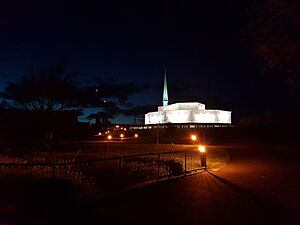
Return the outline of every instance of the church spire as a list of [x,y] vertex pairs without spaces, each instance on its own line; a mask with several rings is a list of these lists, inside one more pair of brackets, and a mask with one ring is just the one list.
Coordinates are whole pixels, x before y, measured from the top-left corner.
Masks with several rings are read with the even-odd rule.
[[163,92],[163,106],[167,106],[168,104],[168,95],[167,84],[167,80],[166,76],[167,70],[165,69],[164,83]]

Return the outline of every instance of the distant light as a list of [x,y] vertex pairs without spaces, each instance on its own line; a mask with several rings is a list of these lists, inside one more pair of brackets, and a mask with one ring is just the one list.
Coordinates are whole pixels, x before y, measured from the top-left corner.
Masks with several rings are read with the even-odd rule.
[[112,136],[110,135],[108,135],[107,139],[110,140],[112,139]]
[[122,127],[119,129],[123,130],[123,127]]
[[108,134],[110,131],[107,131]]
[[95,89],[95,92],[98,92],[98,89]]
[[191,135],[191,139],[192,141],[196,141],[197,140],[197,136],[195,135]]
[[205,146],[201,145],[198,147],[198,150],[202,153],[204,153],[206,149]]
[[102,102],[106,103],[106,100],[105,100]]
[[117,128],[119,128],[119,125],[114,126]]
[[123,138],[124,136],[124,134],[120,134],[120,138]]
[[103,134],[100,132],[97,134],[100,136]]
[[128,129],[124,128],[124,132],[125,131]]
[[134,137],[137,138],[138,138],[138,134],[134,134]]

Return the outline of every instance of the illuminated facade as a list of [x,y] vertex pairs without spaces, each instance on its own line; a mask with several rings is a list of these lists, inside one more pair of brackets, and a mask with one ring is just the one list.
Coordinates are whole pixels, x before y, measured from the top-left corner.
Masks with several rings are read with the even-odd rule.
[[163,106],[158,106],[158,111],[145,114],[145,125],[156,124],[160,124],[173,123],[178,124],[193,123],[197,123],[226,124],[231,124],[231,111],[217,110],[209,110],[205,109],[205,105],[198,102],[177,103],[169,105],[167,105],[168,99],[166,80],[166,74],[164,81],[163,102]]
[[145,125],[152,124],[176,123],[214,123],[231,124],[231,111],[215,110],[206,110],[205,105],[197,102],[191,102],[189,103],[177,103],[166,106],[159,106],[157,112],[150,112],[145,115]]

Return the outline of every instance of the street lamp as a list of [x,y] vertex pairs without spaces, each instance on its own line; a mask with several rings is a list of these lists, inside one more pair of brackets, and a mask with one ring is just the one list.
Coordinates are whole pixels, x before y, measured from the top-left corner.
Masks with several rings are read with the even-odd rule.
[[108,139],[107,144],[107,154],[109,151],[109,143],[112,138],[112,135],[108,135],[107,138]]
[[206,146],[200,145],[198,148],[198,149],[201,153],[205,153],[206,148],[204,147]]
[[124,138],[124,134],[120,134],[120,138]]
[[133,135],[135,136],[133,137],[138,138],[138,134],[137,133]]
[[204,168],[205,171],[207,167],[206,160],[206,150],[205,146],[201,145],[197,147],[199,148],[197,149],[201,152],[200,153],[201,167]]
[[193,142],[197,141],[197,136],[193,134],[192,136],[191,134],[191,139]]

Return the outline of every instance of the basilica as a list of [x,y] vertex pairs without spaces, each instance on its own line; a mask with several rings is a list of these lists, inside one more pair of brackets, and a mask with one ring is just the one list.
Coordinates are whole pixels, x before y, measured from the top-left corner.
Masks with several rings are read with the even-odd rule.
[[166,73],[164,78],[163,97],[163,106],[158,106],[158,111],[145,114],[145,125],[168,124],[170,123],[175,124],[231,124],[231,111],[218,110],[214,109],[206,109],[204,104],[197,102],[186,102],[182,103],[168,104],[168,97],[167,80]]

